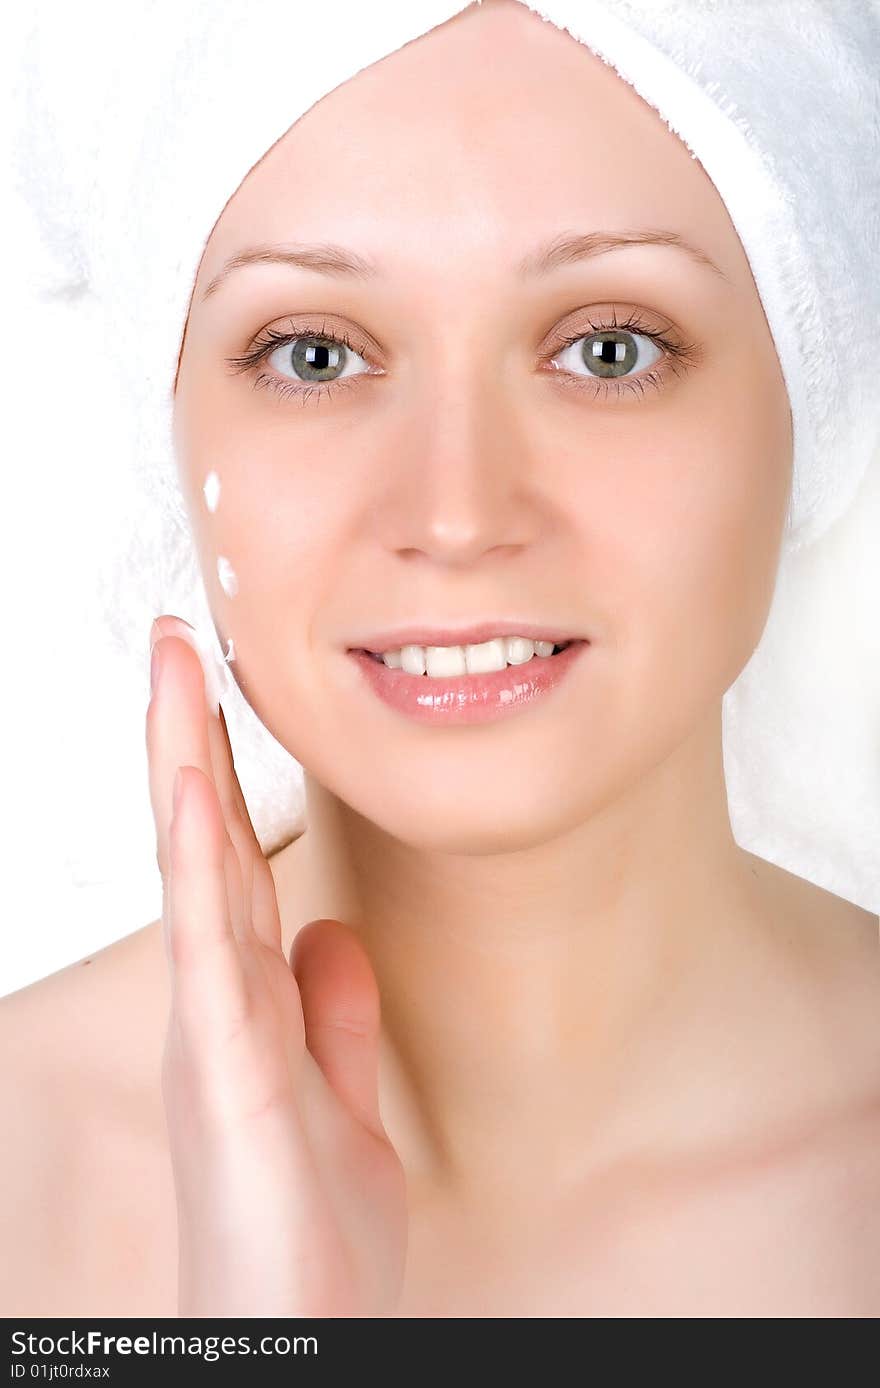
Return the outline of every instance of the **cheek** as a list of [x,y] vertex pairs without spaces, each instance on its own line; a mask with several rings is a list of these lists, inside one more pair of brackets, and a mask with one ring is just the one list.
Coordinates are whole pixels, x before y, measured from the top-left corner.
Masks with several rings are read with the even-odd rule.
[[334,493],[307,491],[293,467],[280,479],[276,466],[269,481],[258,449],[250,447],[246,457],[225,456],[215,451],[205,474],[209,495],[219,490],[219,501],[212,513],[201,487],[194,489],[194,530],[199,561],[214,616],[226,634],[235,636],[240,662],[246,662],[248,651],[263,647],[275,652],[279,637],[287,637],[293,649],[309,641],[311,614],[320,609],[325,572],[334,549],[332,536],[340,530]]
[[790,486],[791,439],[787,399],[769,391],[764,398],[752,397],[752,410],[732,409],[728,391],[719,407],[708,408],[704,397],[699,415],[679,414],[673,422],[646,435],[642,451],[623,454],[615,490],[597,499],[592,487],[582,548],[590,566],[585,581],[596,593],[611,595],[607,610],[609,638],[618,658],[620,708],[638,724],[652,708],[660,722],[688,724],[734,682],[760,639],[772,602]]
[[[175,405],[175,447],[179,474],[207,596],[222,650],[234,652],[230,670],[255,712],[271,726],[278,711],[260,707],[259,694],[282,688],[288,698],[297,684],[308,681],[314,664],[297,658],[296,652],[309,649],[314,639],[312,614],[320,611],[335,551],[332,537],[340,532],[340,508],[345,490],[328,485],[312,464],[316,451],[304,450],[289,433],[237,428],[234,411],[221,414],[182,392]],[[303,696],[314,702],[313,692],[303,689]]]
[[249,401],[234,391],[212,391],[196,371],[184,376],[175,402],[174,440],[178,471],[208,593],[219,604],[235,602],[237,610],[282,600],[308,589],[308,575],[314,571],[317,540],[334,530],[334,490],[323,483],[313,464],[315,452],[304,438],[281,423],[255,430]]

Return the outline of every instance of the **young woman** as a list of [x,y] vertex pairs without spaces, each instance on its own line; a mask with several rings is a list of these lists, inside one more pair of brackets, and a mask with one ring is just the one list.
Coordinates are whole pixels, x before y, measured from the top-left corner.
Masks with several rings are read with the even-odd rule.
[[[267,861],[251,826],[224,723],[207,704],[201,663],[178,613],[158,613],[146,740],[165,905],[162,919],[2,1002],[5,1315],[638,1316],[865,1316],[880,1313],[880,960],[877,916],[740,848],[731,831],[722,758],[720,701],[759,643],[773,595],[792,480],[791,406],[751,267],[718,190],[685,146],[609,65],[517,2],[497,0],[464,12],[330,92],[274,145],[228,200],[203,250],[183,339],[174,405],[176,459],[218,632],[249,705],[306,769],[307,831]],[[246,249],[291,242],[346,247],[357,269],[262,261],[243,263]],[[559,232],[592,231],[560,253]]]

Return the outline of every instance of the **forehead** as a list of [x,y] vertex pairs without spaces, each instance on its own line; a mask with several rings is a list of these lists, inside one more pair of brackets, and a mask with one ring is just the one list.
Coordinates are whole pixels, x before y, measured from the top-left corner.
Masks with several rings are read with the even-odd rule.
[[460,266],[463,255],[487,264],[518,263],[524,251],[561,227],[610,230],[663,227],[696,241],[729,273],[743,272],[743,251],[720,196],[701,165],[655,111],[614,70],[583,45],[519,3],[503,1],[467,11],[360,72],[317,102],[271,147],[231,196],[210,235],[198,276],[202,290],[234,253],[258,243],[335,242],[355,247],[390,271],[418,271],[427,262]]

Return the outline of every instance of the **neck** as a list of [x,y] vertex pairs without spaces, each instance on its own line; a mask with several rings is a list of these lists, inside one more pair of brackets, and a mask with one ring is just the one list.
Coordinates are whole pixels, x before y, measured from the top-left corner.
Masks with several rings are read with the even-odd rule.
[[360,931],[378,979],[382,1009],[381,1111],[389,1133],[409,1168],[453,1181],[476,1171],[497,1172],[512,1151],[520,1172],[574,1171],[583,1155],[642,1135],[650,1112],[662,1127],[661,1105],[679,1093],[683,1074],[695,1060],[694,1020],[712,1018],[738,995],[752,1000],[765,951],[755,927],[755,860],[736,845],[731,832],[723,773],[719,708],[708,725],[617,799],[545,842],[514,852],[470,857],[427,851],[391,837],[307,775],[307,830],[272,860],[287,951],[299,926],[316,917],[339,918]]

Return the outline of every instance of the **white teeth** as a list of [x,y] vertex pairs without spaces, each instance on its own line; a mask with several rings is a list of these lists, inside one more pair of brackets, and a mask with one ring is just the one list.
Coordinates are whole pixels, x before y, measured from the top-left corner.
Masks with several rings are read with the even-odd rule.
[[[491,639],[485,642],[454,649],[462,652],[462,657],[467,673],[483,673],[503,669],[508,662],[508,638],[501,637]],[[451,673],[462,673],[458,669]],[[530,653],[533,648],[530,643]]]
[[534,657],[551,657],[554,647],[554,642],[513,636],[495,638],[483,643],[449,647],[410,645],[383,653],[382,659],[387,667],[403,669],[407,674],[443,677],[503,670],[509,664],[522,665]]

